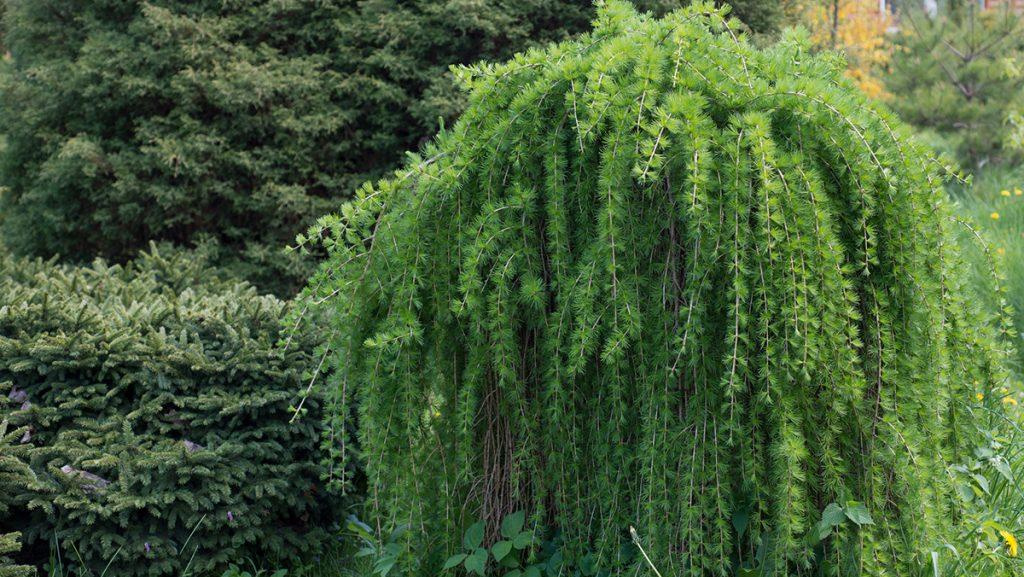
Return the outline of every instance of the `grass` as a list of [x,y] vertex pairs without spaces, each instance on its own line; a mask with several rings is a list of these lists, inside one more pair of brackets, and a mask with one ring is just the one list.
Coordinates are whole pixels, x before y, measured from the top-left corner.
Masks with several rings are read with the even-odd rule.
[[[972,265],[972,279],[978,289],[978,294],[986,310],[998,311],[1002,308],[1011,317],[1013,329],[1009,343],[1017,351],[1010,363],[1016,374],[1024,374],[1024,250],[1024,169],[993,168],[976,175],[973,189],[954,191],[961,216],[967,221],[961,239],[965,254]],[[997,285],[1002,285],[1004,302],[1000,303],[1000,296],[996,291]],[[1007,402],[1016,405],[1024,400],[1018,397],[1011,397]]]

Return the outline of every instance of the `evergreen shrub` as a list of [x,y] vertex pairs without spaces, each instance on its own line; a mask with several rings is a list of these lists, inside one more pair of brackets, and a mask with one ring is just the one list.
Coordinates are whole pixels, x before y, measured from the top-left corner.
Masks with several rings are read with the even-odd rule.
[[[27,452],[31,445],[25,443],[28,430],[26,426],[19,426],[13,412],[20,409],[12,397],[10,383],[0,383],[0,518],[7,516],[15,503],[16,497],[26,495],[26,489],[32,481],[32,474],[27,462]],[[14,563],[9,556],[20,551],[20,532],[7,533],[0,531],[0,577],[34,577],[34,568]]]
[[[333,357],[330,425],[340,435],[353,420],[359,424],[358,453],[342,438],[331,457],[365,466],[370,524],[383,530],[408,524],[400,566],[414,575],[435,575],[445,560],[461,552],[464,529],[484,520],[484,548],[500,539],[500,519],[521,509],[538,535],[556,529],[566,545],[565,560],[586,553],[601,570],[633,573],[643,560],[629,544],[631,526],[662,575],[923,575],[955,563],[949,547],[960,532],[959,500],[947,470],[981,443],[978,426],[998,431],[1000,404],[976,405],[1006,379],[1001,352],[967,292],[942,183],[947,173],[888,110],[863,98],[843,76],[839,57],[812,53],[798,31],[768,49],[757,49],[709,2],[657,19],[639,15],[619,0],[600,7],[594,32],[574,41],[457,71],[469,92],[466,114],[392,178],[366,187],[339,214],[325,217],[306,236],[331,254],[304,294],[309,307],[331,313]],[[494,566],[485,548],[473,567]]]
[[186,245],[213,239],[225,248],[216,264],[281,295],[299,289],[310,271],[309,263],[282,249],[295,235],[349,191],[340,183],[345,155],[337,71],[332,65],[337,22],[343,11],[342,2],[298,0],[282,2],[263,0],[187,2],[12,0],[5,3],[4,42],[11,56],[0,75],[1,123],[6,145],[0,158],[0,180],[7,189],[0,199],[4,240],[15,253],[48,258],[55,254],[72,261],[88,262],[98,256],[120,262],[145,249],[150,239]]
[[316,544],[330,518],[332,501],[321,485],[319,403],[315,394],[304,402],[306,417],[290,422],[295,411],[290,408],[306,383],[316,342],[308,331],[296,332],[285,347],[279,323],[287,304],[271,296],[260,296],[247,284],[219,280],[197,254],[153,250],[120,267],[100,262],[78,268],[46,262],[2,257],[0,283],[0,381],[12,384],[8,395],[19,404],[18,423],[27,427],[28,460],[37,478],[18,494],[17,506],[0,517],[0,531],[20,530],[27,548],[21,559],[41,567],[58,540],[65,565],[97,575],[110,563],[109,576],[180,576],[187,565],[191,574],[201,574],[247,555],[286,558]]
[[1020,158],[1018,125],[1022,103],[1021,90],[1024,85],[1024,19],[1008,6],[982,10],[976,2],[945,2],[932,18],[917,4],[909,3],[902,11],[902,24],[895,38],[889,70],[884,81],[889,103],[905,122],[943,136],[964,166],[980,168],[988,164],[1011,164]]

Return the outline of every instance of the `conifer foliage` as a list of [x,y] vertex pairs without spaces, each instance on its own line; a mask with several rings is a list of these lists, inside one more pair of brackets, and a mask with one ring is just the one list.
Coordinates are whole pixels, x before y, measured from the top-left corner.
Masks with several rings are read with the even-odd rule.
[[[530,47],[565,39],[588,30],[595,11],[591,0],[532,0],[512,3],[499,0],[371,0],[352,3],[352,13],[339,21],[340,66],[344,99],[339,114],[346,119],[342,141],[347,181],[353,190],[363,181],[384,176],[398,166],[406,150],[416,150],[436,132],[439,119],[450,123],[465,109],[466,101],[448,68],[454,64],[468,64],[479,60],[500,61]],[[758,0],[734,0],[727,2],[744,23],[757,33],[774,34],[784,21],[786,0],[769,2]],[[631,0],[636,9],[660,15],[689,4],[689,0]]]
[[9,258],[0,258],[0,382],[10,383],[5,395],[17,402],[17,451],[33,472],[33,482],[0,485],[16,502],[0,516],[0,532],[20,530],[26,544],[19,559],[41,567],[58,541],[64,562],[78,574],[99,575],[109,564],[108,575],[156,577],[206,573],[247,556],[286,558],[314,544],[331,515],[332,498],[321,488],[319,405],[316,396],[305,400],[307,417],[293,422],[291,406],[304,384],[315,343],[306,331],[295,335],[287,348],[279,340],[284,303],[272,297],[258,296],[249,285],[220,281],[196,254],[153,250],[123,268],[97,261],[90,267],[73,267]]
[[0,198],[6,244],[16,253],[88,262],[96,256],[123,262],[145,248],[150,239],[188,245],[207,238],[218,241],[225,249],[220,263],[264,288],[284,293],[298,289],[311,270],[283,247],[334,203],[331,199],[350,192],[337,180],[344,175],[340,82],[330,56],[342,2],[244,0],[187,2],[8,0],[4,17],[5,43],[12,56],[0,78],[0,125],[7,141],[0,164],[0,179],[7,190]]
[[341,433],[351,418],[359,422],[358,456],[350,439],[341,440],[335,459],[360,459],[368,478],[368,500],[382,527],[410,524],[408,568],[432,576],[446,557],[460,551],[459,535],[478,519],[485,519],[489,544],[505,515],[526,509],[531,528],[557,529],[570,550],[591,552],[605,571],[631,566],[628,527],[635,526],[646,552],[664,575],[919,575],[956,533],[956,502],[945,468],[975,446],[972,400],[1005,379],[997,352],[965,293],[938,166],[889,112],[865,99],[844,78],[837,57],[809,53],[805,37],[792,33],[771,49],[754,49],[722,11],[705,2],[658,20],[640,15],[620,0],[601,6],[593,33],[575,41],[458,71],[469,92],[469,106],[461,120],[394,177],[366,187],[339,215],[324,217],[308,236],[331,253],[304,296],[332,313],[334,427]]
[[[24,495],[27,487],[31,484],[33,475],[27,464],[27,452],[31,445],[26,444],[26,435],[29,431],[28,427],[19,424],[14,412],[20,410],[19,404],[15,402],[17,394],[12,391],[10,383],[0,383],[0,517],[6,517],[15,501],[17,496]],[[35,574],[33,568],[13,563],[8,556],[20,550],[20,532],[6,533],[0,531],[0,577],[29,577]]]

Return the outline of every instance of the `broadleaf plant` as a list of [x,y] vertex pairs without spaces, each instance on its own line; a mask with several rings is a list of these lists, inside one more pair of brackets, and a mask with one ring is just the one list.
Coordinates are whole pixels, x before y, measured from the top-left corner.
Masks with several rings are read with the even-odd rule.
[[479,521],[470,526],[463,535],[463,551],[450,556],[442,566],[443,571],[455,570],[482,577],[486,575],[502,575],[506,577],[590,577],[599,574],[606,577],[607,572],[599,572],[595,556],[589,552],[567,562],[563,551],[564,543],[559,533],[546,540],[534,551],[536,542],[534,530],[524,527],[526,520],[525,511],[517,511],[507,516],[501,521],[500,530],[501,538],[488,547],[482,546],[484,522]]
[[484,521],[478,521],[467,528],[463,536],[462,543],[464,551],[450,556],[445,562],[442,568],[448,570],[463,566],[467,573],[485,576],[489,560],[493,559],[494,563],[511,570],[508,575],[518,575],[524,572],[531,574],[540,569],[541,565],[527,565],[520,571],[522,564],[518,552],[530,548],[534,541],[533,532],[529,530],[524,530],[525,518],[525,511],[517,511],[503,518],[500,527],[501,539],[496,541],[488,547],[484,547],[485,530],[486,526]]

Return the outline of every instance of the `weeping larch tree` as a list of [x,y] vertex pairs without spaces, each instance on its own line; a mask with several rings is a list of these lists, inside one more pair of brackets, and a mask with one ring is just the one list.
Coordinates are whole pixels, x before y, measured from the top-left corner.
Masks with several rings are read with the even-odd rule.
[[[843,77],[840,57],[810,53],[799,32],[764,50],[751,46],[724,12],[705,2],[656,20],[613,0],[602,4],[591,35],[458,72],[470,95],[466,114],[390,179],[362,188],[357,199],[298,239],[325,245],[331,255],[305,292],[306,310],[326,311],[331,320],[330,379],[335,419],[334,457],[365,470],[370,516],[382,530],[408,522],[409,570],[434,576],[469,524],[482,518],[493,541],[503,516],[524,509],[537,532],[557,527],[568,551],[589,551],[610,572],[635,568],[643,559],[626,554],[631,525],[662,575],[833,575],[918,575],[957,530],[957,499],[945,469],[972,451],[980,417],[973,400],[1004,381],[999,348],[966,294],[942,186],[947,173],[888,111],[859,95]],[[357,421],[358,437],[343,435]]]

